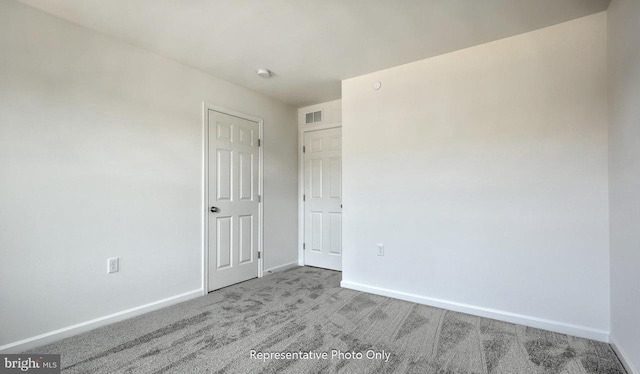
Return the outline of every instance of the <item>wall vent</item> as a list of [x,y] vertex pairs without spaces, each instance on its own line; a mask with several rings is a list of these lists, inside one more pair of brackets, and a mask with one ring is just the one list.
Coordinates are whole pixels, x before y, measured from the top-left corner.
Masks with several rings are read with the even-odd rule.
[[305,124],[310,124],[315,123],[322,122],[322,119],[323,115],[322,111],[315,111],[317,112],[312,112],[306,113],[305,118]]

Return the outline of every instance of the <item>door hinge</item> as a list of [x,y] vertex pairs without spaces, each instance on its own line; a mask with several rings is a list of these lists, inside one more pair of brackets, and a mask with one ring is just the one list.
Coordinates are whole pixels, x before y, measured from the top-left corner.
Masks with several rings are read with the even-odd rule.
[[306,248],[306,243],[303,243],[303,250],[307,249]]
[[307,147],[303,146],[303,153],[306,153],[306,148]]
[[258,259],[262,258],[261,257],[261,252],[258,252]]
[[261,139],[258,139],[257,143],[258,141],[258,147],[262,146],[261,145]]
[[306,196],[307,195],[303,194],[303,201],[306,201]]
[[261,195],[258,195],[258,201],[260,204],[261,200]]

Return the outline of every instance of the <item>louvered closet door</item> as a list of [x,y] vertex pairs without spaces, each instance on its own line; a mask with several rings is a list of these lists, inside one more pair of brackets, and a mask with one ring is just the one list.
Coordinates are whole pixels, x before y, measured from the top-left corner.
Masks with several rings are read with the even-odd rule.
[[342,191],[341,187],[342,183],[341,136],[341,128],[322,130],[305,133],[304,172],[304,209],[305,217],[304,260],[305,264],[335,270],[341,270],[342,266]]

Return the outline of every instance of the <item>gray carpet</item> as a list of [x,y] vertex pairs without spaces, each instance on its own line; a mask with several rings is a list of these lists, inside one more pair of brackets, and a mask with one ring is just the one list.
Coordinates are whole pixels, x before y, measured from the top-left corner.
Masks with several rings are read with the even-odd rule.
[[[623,368],[609,345],[593,341],[344,289],[339,288],[340,273],[322,269],[301,267],[229,287],[200,298],[114,324],[32,350],[38,353],[61,353],[63,372],[118,373],[278,373],[282,372],[407,373],[561,373],[565,374],[625,373]],[[297,359],[257,359],[259,352],[293,352],[300,353],[327,354],[327,359],[301,356]],[[370,359],[366,357],[367,352],[379,355]],[[339,350],[344,356],[330,357]],[[257,351],[255,358],[251,358],[251,350]],[[349,352],[357,352],[355,357],[348,357]]]

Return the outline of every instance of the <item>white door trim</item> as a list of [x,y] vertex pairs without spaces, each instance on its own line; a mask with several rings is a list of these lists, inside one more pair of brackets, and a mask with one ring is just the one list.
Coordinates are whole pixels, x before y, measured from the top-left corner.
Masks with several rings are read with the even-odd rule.
[[202,231],[202,291],[204,296],[208,293],[209,275],[208,265],[209,261],[208,244],[209,206],[208,192],[209,188],[209,167],[208,163],[209,137],[209,110],[210,110],[258,123],[259,128],[259,136],[260,145],[258,149],[258,166],[259,170],[258,181],[258,194],[261,198],[258,204],[258,250],[260,254],[258,261],[258,277],[263,277],[264,258],[265,254],[263,248],[263,204],[265,198],[263,192],[263,150],[264,146],[263,135],[263,119],[204,102],[203,101],[202,110],[203,148],[202,155],[202,192],[201,196],[202,200],[202,223],[201,227]]
[[303,199],[304,191],[304,153],[303,155],[304,137],[305,133],[309,132],[342,127],[342,122],[337,123],[317,125],[311,125],[313,124],[299,126],[298,133],[298,158],[299,162],[298,169],[299,180],[298,187],[298,266],[304,266],[304,252],[303,247],[305,231],[304,230],[304,203]]

